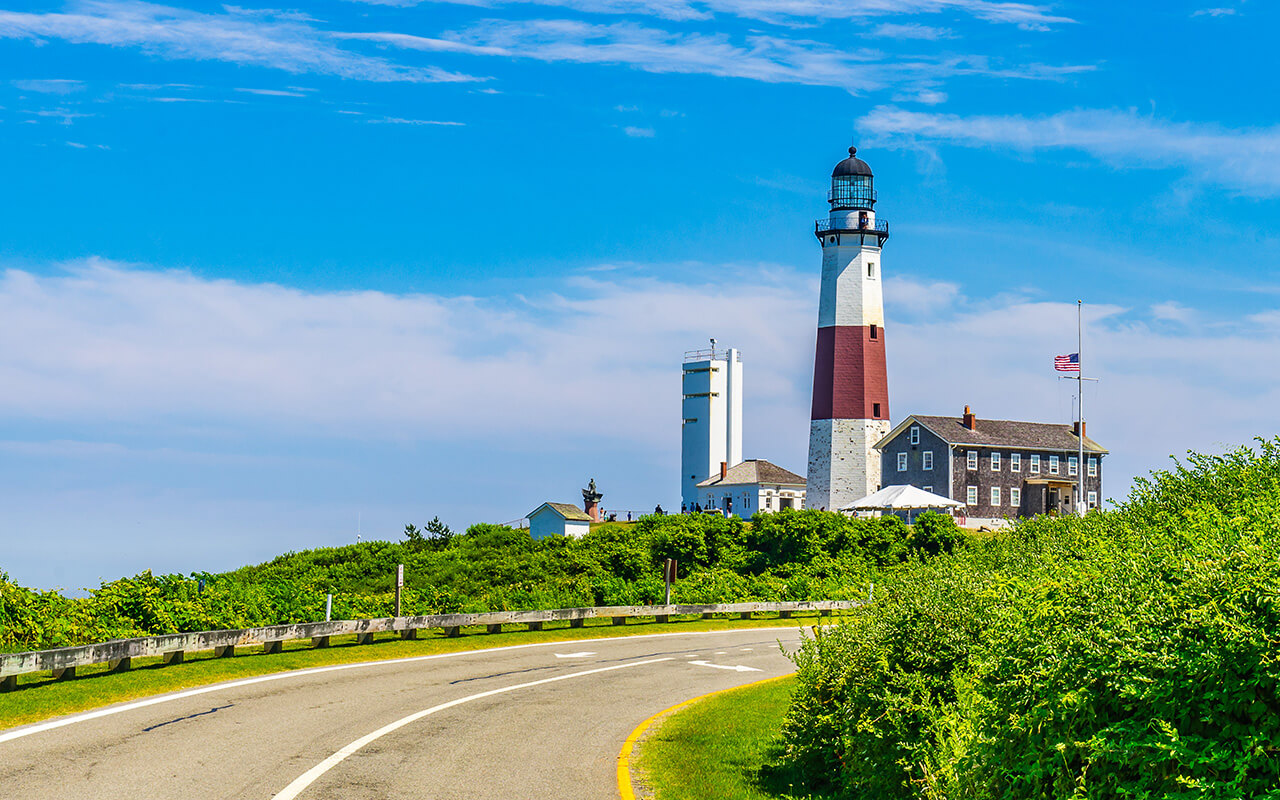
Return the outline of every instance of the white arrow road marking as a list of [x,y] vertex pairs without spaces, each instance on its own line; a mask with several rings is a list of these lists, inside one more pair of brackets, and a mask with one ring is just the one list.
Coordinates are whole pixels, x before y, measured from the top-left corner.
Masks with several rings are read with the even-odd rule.
[[517,690],[624,668],[635,667],[671,660],[669,657],[648,660],[604,667],[503,687],[459,698],[415,713],[389,724],[348,744],[296,779],[283,790],[274,796],[272,800],[292,800],[329,770],[370,743],[411,723],[430,715],[471,701]]
[[759,669],[743,665],[737,665],[733,666],[714,664],[701,660],[687,662],[694,665],[740,672],[755,671],[763,671]]
[[578,658],[596,655],[596,652],[586,651],[580,651],[582,652],[569,653],[565,654],[557,653],[554,654],[556,658]]

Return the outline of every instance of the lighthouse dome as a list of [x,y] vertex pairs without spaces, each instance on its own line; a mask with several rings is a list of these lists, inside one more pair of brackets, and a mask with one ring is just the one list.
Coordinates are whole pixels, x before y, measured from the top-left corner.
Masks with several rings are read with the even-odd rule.
[[843,160],[836,165],[832,173],[832,178],[848,176],[865,176],[869,177],[873,176],[870,166],[864,161],[856,157],[856,147],[849,147],[849,157]]

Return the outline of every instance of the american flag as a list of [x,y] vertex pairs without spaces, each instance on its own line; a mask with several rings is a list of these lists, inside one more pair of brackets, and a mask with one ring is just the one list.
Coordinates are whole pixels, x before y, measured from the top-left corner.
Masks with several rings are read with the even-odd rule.
[[1055,356],[1054,365],[1056,371],[1065,372],[1080,372],[1079,353]]

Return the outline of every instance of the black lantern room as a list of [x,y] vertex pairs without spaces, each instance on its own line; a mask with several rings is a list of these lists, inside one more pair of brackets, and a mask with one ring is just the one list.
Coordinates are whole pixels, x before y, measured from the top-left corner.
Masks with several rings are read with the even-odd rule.
[[856,147],[849,147],[849,157],[838,163],[832,173],[832,185],[829,201],[833,211],[848,210],[860,210],[871,211],[876,201],[873,173],[866,162],[856,157]]

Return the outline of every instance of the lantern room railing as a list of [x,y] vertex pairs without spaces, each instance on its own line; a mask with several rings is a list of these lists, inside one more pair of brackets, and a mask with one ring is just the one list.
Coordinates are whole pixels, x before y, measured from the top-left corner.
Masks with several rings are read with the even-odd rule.
[[878,219],[874,220],[858,221],[845,220],[836,222],[829,219],[820,219],[815,222],[815,234],[820,235],[828,232],[837,233],[847,232],[856,233],[862,232],[870,234],[877,233],[887,237],[889,232],[889,224],[887,220]]

